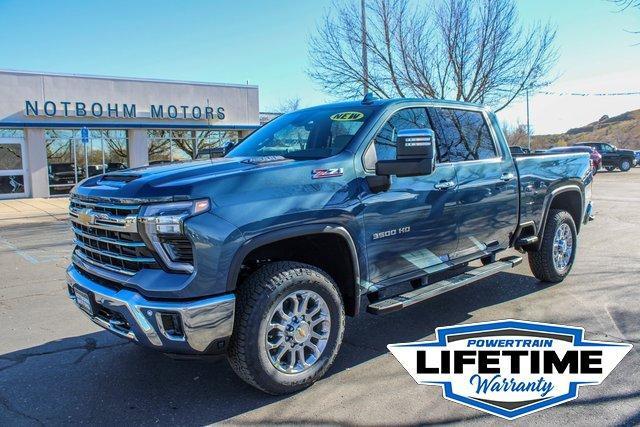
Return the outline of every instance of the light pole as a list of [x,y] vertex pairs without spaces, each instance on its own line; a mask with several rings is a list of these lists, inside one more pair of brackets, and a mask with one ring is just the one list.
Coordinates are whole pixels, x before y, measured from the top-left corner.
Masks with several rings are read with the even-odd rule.
[[364,96],[368,93],[369,89],[368,84],[368,61],[367,57],[366,36],[367,36],[366,23],[365,0],[361,0],[361,26],[362,48],[363,76],[363,86]]

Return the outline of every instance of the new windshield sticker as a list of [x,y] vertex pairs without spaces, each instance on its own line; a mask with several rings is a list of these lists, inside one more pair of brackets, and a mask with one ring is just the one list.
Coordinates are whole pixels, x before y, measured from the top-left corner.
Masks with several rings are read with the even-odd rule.
[[363,118],[364,114],[360,112],[340,112],[342,113],[337,113],[331,116],[330,117],[331,120],[336,121],[357,121]]
[[583,340],[584,329],[575,327],[514,320],[504,320],[491,322],[438,328],[436,332],[437,341],[391,344],[388,348],[418,384],[441,385],[444,398],[508,419],[513,419],[575,399],[581,385],[599,385],[633,347],[629,344]]

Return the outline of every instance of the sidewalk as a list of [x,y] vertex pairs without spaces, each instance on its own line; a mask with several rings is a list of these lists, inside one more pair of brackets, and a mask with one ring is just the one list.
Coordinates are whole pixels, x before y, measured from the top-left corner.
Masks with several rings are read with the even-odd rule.
[[39,199],[36,198],[32,199],[24,199],[0,200],[0,227],[21,223],[55,221],[62,221],[67,219],[68,215],[68,198],[57,198]]

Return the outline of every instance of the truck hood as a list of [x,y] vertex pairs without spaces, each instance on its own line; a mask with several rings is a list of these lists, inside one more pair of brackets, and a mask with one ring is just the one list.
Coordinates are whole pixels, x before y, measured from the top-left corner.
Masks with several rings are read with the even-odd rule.
[[90,178],[79,183],[72,192],[81,196],[94,197],[145,199],[167,198],[180,199],[204,196],[197,191],[203,184],[224,176],[240,174],[257,169],[281,167],[295,161],[279,156],[270,157],[253,157],[223,158],[180,163],[175,163],[143,167],[114,172]]

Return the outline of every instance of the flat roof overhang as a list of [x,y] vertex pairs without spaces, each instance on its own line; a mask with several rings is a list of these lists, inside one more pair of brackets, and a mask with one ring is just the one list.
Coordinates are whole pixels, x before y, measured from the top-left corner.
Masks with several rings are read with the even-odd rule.
[[213,125],[201,124],[182,124],[150,123],[129,123],[125,122],[115,123],[111,122],[107,123],[95,122],[0,122],[0,128],[4,127],[11,128],[80,128],[82,127],[104,129],[105,128],[114,129],[188,129],[223,130],[253,130],[259,128],[261,125],[237,124],[222,125],[220,124]]

